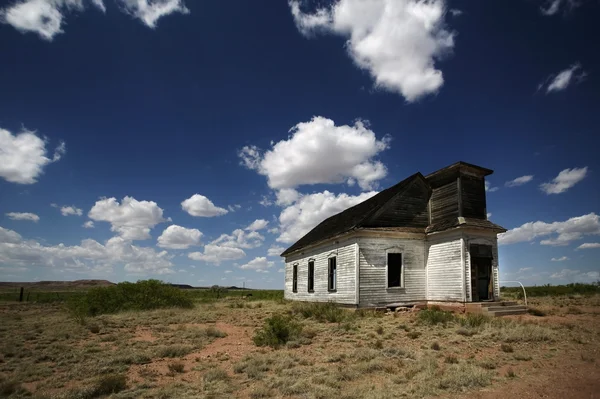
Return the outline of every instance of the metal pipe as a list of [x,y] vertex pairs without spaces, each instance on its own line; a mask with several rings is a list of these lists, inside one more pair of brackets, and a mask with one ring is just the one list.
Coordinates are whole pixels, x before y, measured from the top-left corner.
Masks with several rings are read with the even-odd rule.
[[521,282],[517,281],[499,281],[499,283],[516,283],[520,285],[523,291],[524,297],[525,306],[527,307],[527,299],[526,292],[525,288]]

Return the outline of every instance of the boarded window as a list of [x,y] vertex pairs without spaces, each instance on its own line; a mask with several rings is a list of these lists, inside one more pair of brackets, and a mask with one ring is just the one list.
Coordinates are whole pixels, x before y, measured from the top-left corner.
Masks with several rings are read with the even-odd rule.
[[388,287],[402,287],[402,253],[387,253],[387,268]]
[[293,275],[292,290],[295,294],[297,292],[298,274],[298,265],[293,265]]
[[337,288],[337,276],[336,274],[337,272],[336,257],[331,257],[333,258],[329,258],[328,269],[328,290],[331,291],[335,291]]
[[308,290],[309,292],[313,292],[314,290],[314,261],[309,261],[308,264]]

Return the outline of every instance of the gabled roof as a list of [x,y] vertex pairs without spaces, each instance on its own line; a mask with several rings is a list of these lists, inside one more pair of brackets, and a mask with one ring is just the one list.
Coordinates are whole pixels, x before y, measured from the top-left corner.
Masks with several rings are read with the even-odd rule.
[[421,173],[417,173],[395,185],[380,192],[369,199],[330,217],[319,224],[281,254],[281,256],[285,256],[299,249],[326,239],[334,237],[347,232],[364,226],[371,216],[392,200],[409,188],[413,182],[422,181],[426,183],[425,179]]

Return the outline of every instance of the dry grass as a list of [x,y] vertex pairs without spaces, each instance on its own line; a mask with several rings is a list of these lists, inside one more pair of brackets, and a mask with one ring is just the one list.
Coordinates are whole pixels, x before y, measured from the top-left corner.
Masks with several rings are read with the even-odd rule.
[[[600,337],[598,325],[590,322],[596,315],[591,304],[600,304],[596,297],[567,300],[563,298],[533,304],[548,315],[544,317],[525,316],[496,320],[474,315],[451,315],[434,309],[421,316],[417,313],[399,313],[394,316],[371,311],[338,311],[327,305],[305,309],[293,304],[268,301],[241,308],[226,301],[209,304],[197,304],[194,309],[173,310],[169,309],[98,316],[81,326],[57,305],[0,305],[0,397],[90,397],[107,394],[121,398],[146,397],[160,398],[227,397],[272,398],[290,396],[313,398],[370,398],[448,396],[456,392],[466,392],[497,384],[521,380],[526,373],[538,372],[548,358],[575,353],[578,363],[597,368]],[[252,338],[274,314],[284,315],[299,326],[288,343],[275,350],[254,345]],[[233,351],[203,352],[211,346],[234,338]],[[245,332],[245,341],[238,347],[234,332],[223,325]],[[100,382],[103,375],[115,376],[113,381]]]

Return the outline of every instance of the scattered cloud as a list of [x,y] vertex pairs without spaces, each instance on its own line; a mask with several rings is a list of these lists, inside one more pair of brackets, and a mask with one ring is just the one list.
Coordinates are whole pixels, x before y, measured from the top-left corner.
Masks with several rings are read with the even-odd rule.
[[228,207],[228,209],[230,212],[234,212],[240,209],[241,209],[241,205],[237,204],[233,205],[229,205]]
[[89,218],[95,221],[103,221],[111,223],[111,231],[115,232],[120,235],[123,239],[130,240],[144,240],[150,238],[149,230],[158,224],[169,220],[163,218],[163,210],[154,201],[139,201],[132,197],[125,196],[120,205],[116,198],[103,198],[97,201],[88,214]]
[[300,193],[294,189],[290,188],[285,188],[280,190],[276,194],[276,204],[279,206],[288,206],[292,204],[298,200],[300,196]]
[[[81,0],[22,0],[0,10],[0,22],[10,25],[22,33],[35,33],[45,40],[52,41],[56,35],[64,33],[63,29],[64,21],[70,13],[85,11],[87,1]],[[117,0],[120,9],[138,19],[151,28],[155,28],[159,18],[176,12],[184,14],[190,13],[181,0]],[[101,12],[106,13],[106,8],[102,0],[89,0]]]
[[344,193],[336,195],[328,191],[302,196],[297,202],[287,208],[283,209],[279,217],[280,227],[280,235],[277,239],[278,242],[287,243],[291,243],[296,241],[322,221],[327,218],[361,202],[362,202],[378,193],[374,191],[366,192],[356,196],[351,196]]
[[236,248],[243,248],[247,249],[252,248],[256,248],[262,245],[265,238],[261,234],[256,231],[247,232],[241,229],[235,229],[231,235],[223,234],[218,238],[211,243],[217,245],[225,247]]
[[46,141],[38,137],[34,132],[27,130],[23,130],[19,133],[14,135],[7,130],[0,128],[0,177],[10,182],[20,184],[31,184],[36,183],[38,178],[42,173],[45,166],[51,163],[59,160],[66,151],[65,143],[62,141],[56,149],[52,159],[46,157]]
[[428,94],[436,93],[444,83],[442,72],[435,68],[435,61],[445,55],[451,52],[454,46],[454,33],[446,29],[444,19],[446,12],[445,0],[426,1],[412,0],[373,0],[365,3],[359,0],[336,0],[332,5],[317,9],[314,13],[305,13],[300,8],[300,0],[290,0],[289,5],[298,30],[307,37],[319,32],[336,34],[347,38],[346,46],[349,55],[359,68],[367,70],[375,81],[375,87],[400,94],[409,102],[413,102]]
[[267,255],[270,257],[279,257],[280,255],[285,249],[284,247],[275,245],[272,245],[268,250]]
[[186,249],[192,246],[196,246],[200,244],[200,240],[203,234],[197,229],[191,229],[176,225],[171,225],[164,230],[157,240],[157,245],[162,248],[175,249]]
[[273,201],[268,197],[269,196],[263,195],[261,201],[260,199],[259,204],[265,207],[267,207],[273,205]]
[[254,231],[260,230],[266,228],[269,222],[267,220],[261,219],[257,219],[249,225],[245,230]]
[[211,217],[220,216],[228,213],[228,210],[215,206],[211,200],[204,196],[199,194],[194,194],[193,196],[185,200],[181,203],[182,209],[192,216],[199,217]]
[[561,262],[569,260],[569,258],[567,256],[563,256],[559,258],[552,258],[551,261],[556,262]]
[[279,229],[278,227],[274,227],[268,230],[268,232],[272,234],[277,234],[279,233]]
[[507,187],[514,187],[523,185],[533,180],[534,175],[525,175],[506,182],[505,185]]
[[568,68],[554,75],[548,76],[543,82],[538,85],[538,91],[545,88],[546,94],[562,91],[569,87],[573,83],[581,83],[587,77],[587,73],[584,71],[579,63],[575,63]]
[[566,191],[585,178],[587,173],[588,167],[581,168],[563,169],[554,179],[549,182],[540,184],[540,189],[548,195],[553,194],[558,194],[562,193]]
[[[280,141],[264,154],[255,146],[244,146],[239,154],[243,165],[267,177],[269,186],[274,189],[289,189],[299,186],[326,183],[357,182],[361,188],[368,189],[381,179],[387,175],[387,169],[381,162],[373,159],[378,154],[389,147],[390,140],[387,136],[380,140],[377,139],[374,132],[368,128],[366,122],[358,121],[352,126],[336,126],[333,120],[318,116],[310,121],[299,123],[290,130],[291,136],[286,140]],[[286,191],[277,199],[287,203],[294,194],[290,191]]]
[[485,187],[485,191],[488,192],[494,192],[498,190],[500,188],[496,187],[492,187],[490,182],[486,181],[485,181],[484,185]]
[[518,271],[518,273],[521,273],[529,271],[533,269],[532,267],[527,267],[523,268],[520,268]]
[[598,215],[591,213],[586,215],[571,218],[565,221],[548,223],[542,221],[530,222],[526,223],[519,227],[510,230],[505,233],[500,234],[498,239],[500,244],[510,244],[522,242],[530,242],[539,237],[545,237],[556,234],[556,238],[546,239],[541,241],[541,245],[567,245],[576,240],[581,238],[585,235],[600,235],[600,221]]
[[450,9],[449,11],[452,16],[455,17],[462,15],[464,12],[458,9]]
[[577,0],[544,0],[544,5],[540,6],[540,11],[543,15],[548,16],[552,16],[558,14],[562,10],[565,12],[569,11],[579,6],[580,2]]
[[81,226],[88,229],[92,228],[96,227],[95,226],[93,221],[87,221]]
[[82,240],[80,245],[68,246],[61,244],[54,246],[47,246],[33,240],[23,240],[21,236],[14,232],[0,227],[0,265],[10,265],[24,267],[35,265],[35,267],[45,267],[84,273],[103,272],[110,272],[114,266],[122,265],[125,271],[131,273],[140,273],[165,274],[173,272],[172,267],[171,256],[165,251],[158,252],[152,248],[133,246],[131,242],[120,237],[114,237],[110,239],[103,245],[95,240],[89,239]]
[[39,216],[33,213],[21,212],[8,212],[10,213],[6,213],[6,216],[12,220],[19,220],[37,222],[41,219],[40,218]]
[[191,11],[187,9],[182,0],[118,0],[125,12],[140,20],[147,26],[151,28],[155,28],[158,20],[162,17],[175,13],[187,14]]
[[222,262],[226,261],[237,260],[242,258],[246,256],[246,254],[242,249],[211,244],[207,244],[204,248],[204,252],[193,252],[188,254],[188,258],[195,260],[218,265]]
[[60,211],[63,216],[74,215],[78,216],[82,216],[83,212],[83,210],[78,208],[74,206],[64,206],[62,207],[61,207]]
[[267,272],[267,268],[268,269],[274,266],[274,262],[268,261],[266,257],[257,257],[245,264],[240,266],[239,269],[249,270],[253,270],[257,272]]
[[600,248],[600,243],[584,243],[582,244],[576,248],[577,250],[584,249],[595,249]]
[[594,282],[599,280],[600,276],[600,272],[597,271],[583,272],[579,270],[567,269],[563,269],[559,272],[557,272],[550,275],[550,278],[555,279],[563,280],[565,282]]

